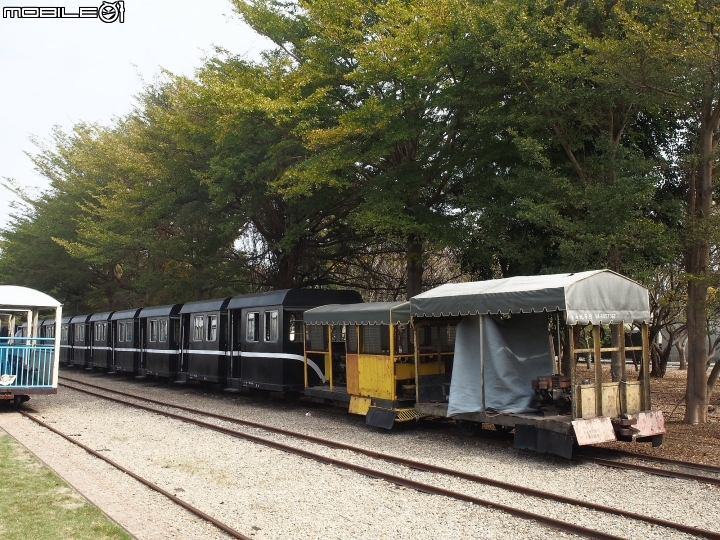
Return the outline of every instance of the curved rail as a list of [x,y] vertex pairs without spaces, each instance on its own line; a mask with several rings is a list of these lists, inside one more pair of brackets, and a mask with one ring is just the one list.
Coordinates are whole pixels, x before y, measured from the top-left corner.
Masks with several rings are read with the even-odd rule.
[[52,432],[83,449],[88,453],[102,460],[151,489],[163,495],[171,500],[178,505],[204,520],[210,523],[231,536],[240,540],[251,540],[250,537],[246,536],[193,506],[183,501],[179,498],[117,463],[113,461],[53,427],[43,422],[31,414],[20,409],[19,413]]
[[[74,382],[133,399],[176,409],[195,414],[290,437],[332,448],[346,450],[417,470],[450,476],[503,489],[521,494],[572,505],[674,529],[694,535],[720,540],[720,533],[614,508],[570,498],[485,477],[386,454],[367,449],[262,424],[152,399],[79,381]],[[69,388],[91,395],[211,429],[231,436],[240,437],[284,451],[325,463],[331,464],[423,492],[442,495],[484,506],[498,508],[518,517],[535,520],[557,529],[594,538],[618,538],[611,535],[488,501],[352,464],[255,436],[180,415],[115,398],[65,384]]]

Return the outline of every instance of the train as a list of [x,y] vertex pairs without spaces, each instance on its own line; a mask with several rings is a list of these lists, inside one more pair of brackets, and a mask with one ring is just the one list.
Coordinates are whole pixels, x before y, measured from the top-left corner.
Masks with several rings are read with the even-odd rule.
[[[514,431],[514,447],[571,458],[574,447],[614,441],[662,443],[665,430],[662,412],[651,409],[650,394],[648,325],[650,321],[648,289],[608,269],[574,273],[517,277],[441,285],[402,302],[363,302],[358,292],[347,290],[291,289],[177,304],[65,317],[60,322],[60,362],[67,366],[147,377],[163,377],[181,383],[200,381],[221,385],[228,392],[245,392],[266,397],[275,391],[294,404],[302,397],[346,407],[349,413],[363,415],[367,425],[390,430],[395,424],[429,418],[452,419],[465,435],[473,435],[482,424],[492,424],[501,432]],[[628,368],[627,355],[640,357],[639,372]],[[41,334],[58,326],[53,319],[41,324]],[[633,332],[642,339],[630,339]]]
[[[60,322],[62,318],[62,306],[59,301],[39,291],[24,287],[8,285],[0,285],[0,402],[11,402],[17,406],[30,399],[30,395],[53,394],[57,393],[59,361],[59,350]],[[40,317],[49,315],[54,318],[45,320]]]

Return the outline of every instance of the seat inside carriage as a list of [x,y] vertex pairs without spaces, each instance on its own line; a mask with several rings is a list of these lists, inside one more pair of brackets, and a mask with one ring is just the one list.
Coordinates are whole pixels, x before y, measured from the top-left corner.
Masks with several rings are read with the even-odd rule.
[[53,322],[60,321],[62,310],[60,303],[42,292],[23,287],[0,285],[0,401],[13,401],[17,404],[27,400],[31,394],[52,394],[57,392],[57,383],[59,332],[59,322],[52,328],[44,328],[40,315],[54,315]]

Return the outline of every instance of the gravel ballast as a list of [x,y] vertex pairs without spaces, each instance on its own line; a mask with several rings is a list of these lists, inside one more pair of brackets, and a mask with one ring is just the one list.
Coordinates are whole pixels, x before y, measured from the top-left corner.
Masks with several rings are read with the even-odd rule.
[[[423,494],[352,472],[144,411],[140,411],[61,387],[57,396],[35,397],[29,404],[41,419],[126,467],[245,534],[257,538],[449,538],[524,538],[571,537],[502,512],[439,496]],[[163,400],[425,462],[720,532],[715,512],[718,489],[707,485],[555,459],[487,445],[480,441],[407,428],[389,433],[367,427],[355,419],[327,414],[312,406],[289,407],[280,402],[255,402],[229,394],[210,393],[191,387],[166,386],[116,377],[65,372],[73,378]],[[0,414],[0,426],[19,440],[137,538],[224,538],[228,536],[76,447],[9,410]],[[203,420],[335,458],[417,480],[628,538],[691,538],[684,534],[593,511],[524,496],[462,480],[404,468],[344,450],[336,450],[259,430],[207,418]]]

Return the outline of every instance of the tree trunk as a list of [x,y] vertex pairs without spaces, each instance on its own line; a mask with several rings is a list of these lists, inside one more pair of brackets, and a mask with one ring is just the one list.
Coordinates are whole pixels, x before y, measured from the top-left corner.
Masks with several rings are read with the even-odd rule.
[[714,130],[712,100],[706,97],[703,100],[703,107],[699,137],[701,159],[696,176],[691,177],[688,193],[689,237],[686,262],[689,281],[688,286],[687,322],[688,348],[688,369],[686,395],[686,412],[683,422],[690,424],[705,423],[707,419],[707,359],[706,340],[707,318],[707,277],[710,255],[710,248],[705,228],[711,212],[712,198],[712,164],[714,144],[713,139]]
[[707,382],[707,399],[709,403],[715,384],[720,377],[720,358],[715,363]]
[[409,234],[407,241],[407,300],[422,292],[422,281],[424,268],[423,265],[423,241],[414,234]]
[[686,353],[685,355],[686,347],[686,341],[687,340],[683,339],[676,343],[675,346],[677,350],[678,354],[679,362],[679,370],[687,370]]

